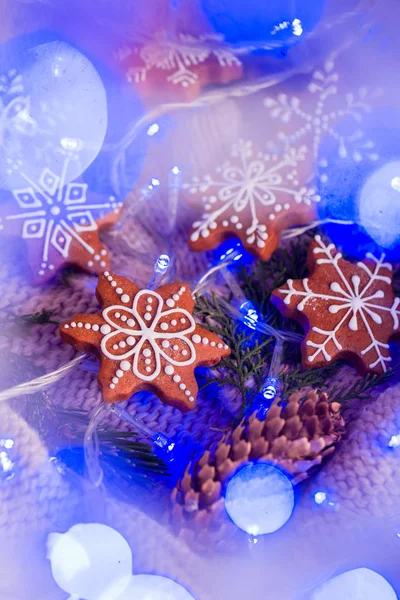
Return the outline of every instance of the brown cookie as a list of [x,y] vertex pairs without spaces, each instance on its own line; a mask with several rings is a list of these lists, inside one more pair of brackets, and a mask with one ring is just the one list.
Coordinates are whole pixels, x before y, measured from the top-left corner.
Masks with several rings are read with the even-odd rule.
[[307,187],[304,183],[303,173],[308,160],[306,147],[286,149],[279,153],[257,150],[251,141],[241,140],[232,147],[230,158],[218,167],[212,175],[205,175],[201,178],[193,177],[190,183],[184,183],[185,196],[188,202],[202,208],[204,212],[193,224],[189,240],[190,247],[195,250],[203,251],[215,248],[225,239],[235,236],[241,240],[246,249],[262,260],[267,260],[278,246],[280,232],[290,226],[307,224],[316,217],[315,204],[320,198],[311,187]]
[[96,294],[102,309],[99,313],[77,315],[59,328],[62,339],[79,350],[95,353],[100,359],[99,381],[105,402],[109,403],[127,400],[137,391],[148,390],[154,393],[164,402],[184,411],[194,408],[198,388],[194,374],[195,367],[202,365],[213,366],[231,352],[218,336],[198,326],[192,315],[194,303],[189,287],[181,282],[163,286],[155,291],[139,288],[128,279],[105,272],[99,279]]
[[202,88],[207,85],[227,83],[239,79],[242,75],[242,64],[238,57],[230,51],[218,36],[208,34],[197,36],[179,33],[174,38],[166,31],[161,31],[156,34],[149,35],[147,41],[139,45],[125,46],[114,53],[119,66],[125,73],[127,81],[133,84],[147,104],[157,105],[161,102],[189,102],[195,100],[200,94]]
[[355,263],[347,262],[333,244],[326,244],[318,234],[309,246],[308,263],[311,275],[303,280],[288,280],[286,285],[273,291],[272,301],[284,315],[294,318],[302,324],[307,332],[302,347],[303,366],[308,368],[321,367],[334,360],[345,359],[353,362],[362,373],[371,372],[380,374],[386,371],[391,360],[388,341],[391,337],[399,332],[400,298],[395,297],[392,287],[392,265],[384,261],[384,254],[378,259],[368,252],[365,260]]
[[39,284],[50,280],[58,270],[67,265],[74,265],[90,273],[99,274],[109,267],[109,253],[99,239],[99,230],[114,223],[118,217],[122,205],[114,196],[107,197],[91,192],[87,184],[77,181],[62,186],[59,177],[48,168],[44,168],[37,183],[28,182],[26,187],[3,193],[0,205],[0,235],[19,237],[25,243],[27,258],[31,273],[33,283]]

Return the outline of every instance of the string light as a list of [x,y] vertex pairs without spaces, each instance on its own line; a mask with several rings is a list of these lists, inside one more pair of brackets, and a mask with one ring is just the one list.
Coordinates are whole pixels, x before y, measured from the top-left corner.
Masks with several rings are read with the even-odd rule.
[[227,485],[225,497],[225,508],[229,516],[236,526],[250,535],[255,536],[272,533],[280,529],[290,519],[294,506],[294,494],[292,484],[286,475],[277,468],[271,465],[263,463],[258,463],[241,468]]

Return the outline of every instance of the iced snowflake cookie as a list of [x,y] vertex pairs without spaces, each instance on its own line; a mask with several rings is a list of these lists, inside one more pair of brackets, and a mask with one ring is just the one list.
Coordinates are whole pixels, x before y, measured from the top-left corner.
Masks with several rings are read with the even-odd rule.
[[194,303],[190,290],[186,284],[176,283],[163,286],[156,291],[140,289],[129,280],[106,271],[99,279],[96,294],[102,309],[98,313],[77,315],[60,327],[61,338],[79,350],[93,352],[100,358],[100,369],[98,377],[105,402],[110,403],[129,399],[138,390],[150,390],[164,402],[186,412],[194,407],[198,388],[194,374],[195,367],[202,365],[213,366],[230,353],[228,346],[223,343],[220,338],[197,325],[192,315]]
[[26,187],[14,189],[9,193],[4,193],[0,205],[0,236],[7,235],[21,238],[25,245],[33,283],[38,284],[48,281],[65,265],[74,265],[90,273],[99,274],[109,267],[109,258],[108,251],[100,241],[99,230],[114,223],[118,216],[122,204],[113,197],[106,197],[90,192],[86,183],[74,182],[64,185],[62,179],[48,168],[44,168],[37,182],[26,179]]
[[319,197],[313,189],[304,185],[303,170],[307,162],[307,151],[305,146],[285,150],[278,154],[257,150],[251,141],[242,140],[233,146],[230,158],[218,167],[213,174],[192,178],[191,182],[183,184],[186,201],[204,211],[201,217],[194,222],[188,243],[192,249],[200,251],[210,250],[216,247],[225,239],[235,236],[241,240],[246,249],[262,260],[267,260],[278,246],[280,232],[289,226],[306,224],[313,220],[316,214],[315,204],[319,201]]
[[384,260],[384,254],[378,259],[368,252],[365,260],[355,263],[347,262],[333,244],[327,244],[317,235],[309,246],[308,265],[311,276],[302,280],[288,280],[285,286],[274,291],[272,295],[272,301],[284,315],[294,318],[303,325],[307,333],[302,347],[303,367],[320,367],[333,360],[346,359],[354,363],[362,373],[368,372],[381,373],[386,372],[391,360],[388,341],[392,336],[399,333],[400,298],[395,297],[392,288],[392,266]]
[[125,73],[127,81],[139,89],[144,97],[151,103],[157,103],[176,100],[191,101],[198,97],[202,87],[212,84],[226,83],[238,79],[242,76],[242,62],[224,44],[221,36],[205,34],[197,37],[181,33],[174,39],[167,32],[163,31],[149,37],[144,44],[137,46],[130,46],[121,48],[115,52],[115,58]]
[[[320,149],[322,140],[330,140],[329,150],[338,157],[351,161],[355,164],[367,161],[375,161],[379,158],[376,152],[374,141],[369,138],[363,121],[382,95],[382,90],[357,83],[354,71],[346,75],[345,70],[330,58],[309,76],[301,76],[287,81],[282,84],[279,92],[264,98],[263,102],[269,116],[278,126],[275,139],[289,147],[303,143],[310,149],[315,161],[319,160],[319,168],[326,168],[328,156],[321,156]],[[322,178],[328,177],[324,171]]]

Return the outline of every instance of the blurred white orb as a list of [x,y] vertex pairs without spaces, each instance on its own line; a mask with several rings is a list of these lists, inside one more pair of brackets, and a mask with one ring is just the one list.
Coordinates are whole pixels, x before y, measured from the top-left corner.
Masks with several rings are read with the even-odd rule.
[[59,587],[72,596],[85,600],[116,600],[129,584],[132,576],[132,555],[131,550],[127,542],[120,533],[108,526],[98,523],[76,524],[67,532],[63,534],[53,533],[48,536],[47,547],[47,556],[51,563],[52,574]]
[[397,596],[390,584],[379,574],[367,568],[358,568],[344,573],[329,580],[317,588],[311,596],[311,600],[397,600]]
[[227,486],[225,498],[225,507],[228,514],[237,527],[254,536],[271,533],[280,529],[290,519],[294,506],[294,497],[293,486],[287,477],[278,469],[268,464],[259,463],[242,468],[230,481]]
[[130,585],[116,600],[194,600],[193,596],[188,593],[183,587],[172,580],[165,577],[153,575],[134,575],[131,579]]
[[61,175],[67,158],[68,167],[63,174],[64,184],[74,180],[82,174],[100,152],[107,129],[107,104],[106,93],[102,80],[90,61],[75,48],[64,42],[55,41],[37,46],[28,51],[26,65],[18,76],[18,93],[0,109],[1,142],[0,155],[0,186],[11,190],[27,183],[28,179],[37,183],[45,166],[57,175]]
[[400,161],[395,161],[386,164],[372,174],[365,183],[360,193],[359,200],[359,222],[375,242],[384,248],[389,249],[400,243]]

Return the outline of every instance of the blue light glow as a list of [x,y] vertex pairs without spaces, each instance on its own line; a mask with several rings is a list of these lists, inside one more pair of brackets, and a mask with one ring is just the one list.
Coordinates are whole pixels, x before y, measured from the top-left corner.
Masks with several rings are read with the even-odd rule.
[[265,0],[218,0],[201,0],[201,4],[206,15],[216,32],[224,35],[227,42],[237,44],[242,43],[259,42],[267,45],[273,41],[278,49],[288,47],[296,43],[302,35],[312,31],[322,16],[325,6],[325,0],[284,0],[265,2]]
[[276,396],[279,384],[279,379],[276,377],[269,377],[264,381],[264,386],[262,390],[262,394],[265,399],[269,400],[273,400]]
[[294,496],[293,487],[287,476],[274,466],[263,463],[257,463],[243,468],[230,480],[226,488],[225,507],[228,514],[237,527],[251,535],[256,536],[271,533],[280,529],[291,517],[294,506]]
[[300,19],[294,19],[292,23],[292,28],[293,34],[297,36],[301,36],[303,33],[303,29],[302,24]]
[[182,172],[181,171],[178,166],[173,166],[171,170],[174,175],[178,175]]
[[241,304],[239,308],[240,312],[245,316],[243,320],[246,325],[247,326],[252,329],[255,330],[260,317],[255,308],[253,304],[248,300]]

